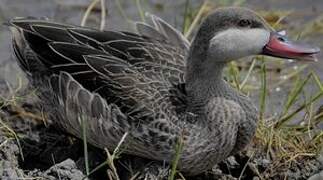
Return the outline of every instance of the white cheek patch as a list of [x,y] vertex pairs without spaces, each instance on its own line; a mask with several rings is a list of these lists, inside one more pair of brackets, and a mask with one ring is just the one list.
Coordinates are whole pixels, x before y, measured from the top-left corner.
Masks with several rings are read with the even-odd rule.
[[219,56],[216,58],[223,58],[227,60],[230,58],[230,60],[260,53],[265,45],[267,44],[269,40],[270,32],[264,29],[259,28],[247,29],[242,29],[230,28],[232,29],[225,30],[219,33],[211,39],[210,43],[209,50],[212,56]]

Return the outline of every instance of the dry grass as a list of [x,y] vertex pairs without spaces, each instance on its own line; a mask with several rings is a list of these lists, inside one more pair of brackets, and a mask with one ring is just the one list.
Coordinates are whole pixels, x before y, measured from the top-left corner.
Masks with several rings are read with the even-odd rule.
[[[9,83],[7,85],[9,90],[9,94],[5,96],[4,97],[1,93],[0,98],[0,109],[10,106],[19,108],[19,106],[17,106],[18,103],[24,99],[24,97],[22,96],[18,96],[19,93],[22,89],[22,79],[20,78],[18,78],[18,84],[16,88],[11,87]],[[8,125],[7,125],[5,121],[0,117],[0,131],[5,138],[9,138],[2,142],[1,143],[0,147],[7,143],[9,139],[15,139],[17,144],[19,148],[20,155],[22,160],[24,160],[24,155],[23,155],[20,142],[19,137],[15,131]],[[29,114],[24,111],[18,111],[17,115],[22,115]]]

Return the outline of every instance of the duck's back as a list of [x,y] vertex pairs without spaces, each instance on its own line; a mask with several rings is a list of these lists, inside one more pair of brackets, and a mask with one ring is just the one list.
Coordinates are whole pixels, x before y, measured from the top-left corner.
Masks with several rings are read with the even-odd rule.
[[176,143],[177,136],[180,131],[177,126],[179,111],[185,104],[180,84],[184,83],[184,70],[185,66],[184,57],[189,45],[171,28],[156,19],[159,24],[159,29],[142,24],[138,24],[139,31],[146,34],[155,35],[155,38],[124,32],[102,31],[68,25],[47,22],[43,20],[29,19],[16,19],[11,22],[13,33],[13,47],[19,64],[31,82],[38,91],[45,110],[53,121],[71,134],[82,138],[82,131],[86,130],[87,138],[89,142],[99,147],[107,147],[112,150],[118,143],[123,135],[128,132],[127,144],[132,146],[126,152],[154,159],[166,160],[170,159]]

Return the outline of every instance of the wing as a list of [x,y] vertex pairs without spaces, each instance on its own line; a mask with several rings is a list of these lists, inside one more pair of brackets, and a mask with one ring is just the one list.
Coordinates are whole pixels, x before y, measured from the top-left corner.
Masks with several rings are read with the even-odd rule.
[[[179,41],[170,40],[170,36],[174,40],[178,35],[172,28],[160,20],[155,20],[161,26],[156,32],[163,30],[159,38],[154,38],[127,32],[99,31],[92,29],[48,22],[40,20],[28,19],[16,19],[10,23],[23,32],[23,37],[32,51],[36,54],[36,58],[49,72],[49,74],[60,74],[60,72],[67,72],[88,91],[97,93],[107,100],[108,103],[116,104],[124,113],[136,119],[146,119],[160,117],[168,119],[177,119],[175,115],[176,107],[174,104],[180,105],[184,100],[178,100],[179,96],[173,92],[181,94],[181,90],[178,90],[177,85],[184,82],[184,75],[183,71],[185,66],[184,57],[187,50],[186,44]],[[23,67],[30,63],[26,57],[21,57],[20,63]],[[20,51],[16,50],[18,56],[25,56]],[[32,72],[37,70],[27,67],[27,71]],[[19,48],[19,43],[16,43],[14,50]]]
[[183,34],[176,29],[160,18],[154,15],[146,13],[146,17],[147,15],[151,20],[153,24],[153,26],[150,25],[146,23],[141,22],[137,22],[136,25],[137,30],[141,35],[154,38],[155,39],[157,39],[170,42],[173,46],[180,48],[185,54],[188,52],[190,45],[189,41],[183,35]]
[[59,125],[75,136],[82,137],[83,128],[86,130],[87,140],[98,147],[107,147],[113,150],[120,140],[120,139],[131,127],[129,123],[128,118],[115,104],[108,104],[99,94],[90,92],[80,84],[69,74],[65,72],[61,72],[58,74],[54,74],[49,77],[45,83],[48,83],[48,87],[42,90],[43,94],[41,97],[43,101],[43,106],[50,116],[52,120],[56,120]]

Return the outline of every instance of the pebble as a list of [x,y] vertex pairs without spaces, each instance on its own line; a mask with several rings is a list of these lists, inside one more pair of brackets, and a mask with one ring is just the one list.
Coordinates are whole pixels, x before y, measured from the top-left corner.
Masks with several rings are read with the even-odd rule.
[[321,171],[321,172],[314,175],[307,179],[310,180],[323,180],[323,171]]

